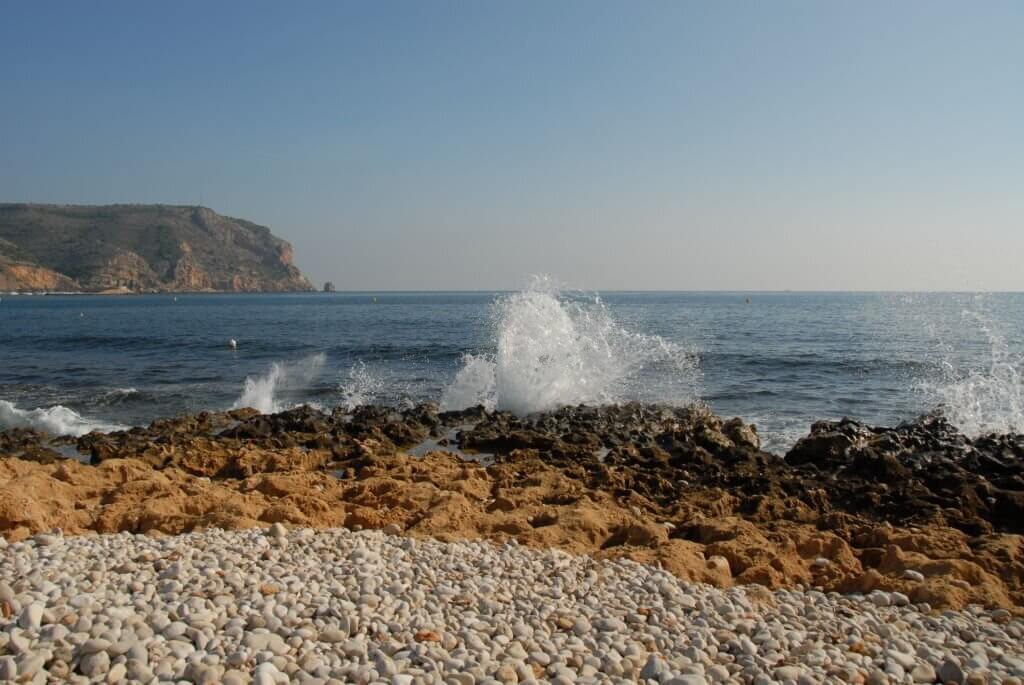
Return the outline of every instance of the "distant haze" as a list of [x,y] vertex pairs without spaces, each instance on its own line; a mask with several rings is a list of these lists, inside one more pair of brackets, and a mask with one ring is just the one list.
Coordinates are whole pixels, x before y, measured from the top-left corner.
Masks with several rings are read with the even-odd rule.
[[1022,290],[1024,279],[1024,2],[782,2],[175,2],[7,2],[0,26],[0,202],[141,203],[205,204],[218,212],[264,224],[295,245],[296,262],[315,283],[332,280],[338,289],[499,289],[520,287],[528,273],[549,273],[574,287],[605,289],[767,289]]

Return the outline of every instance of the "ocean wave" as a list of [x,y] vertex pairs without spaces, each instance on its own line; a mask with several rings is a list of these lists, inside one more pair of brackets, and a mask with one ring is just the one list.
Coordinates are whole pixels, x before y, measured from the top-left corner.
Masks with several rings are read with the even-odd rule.
[[125,429],[125,426],[88,419],[71,409],[62,405],[27,410],[19,408],[9,401],[0,400],[0,430],[11,428],[29,428],[56,435],[81,436],[93,431],[108,432]]
[[332,356],[343,359],[370,360],[377,362],[389,362],[413,360],[417,359],[435,361],[444,363],[459,360],[465,349],[456,345],[448,345],[436,344],[427,345],[378,343],[380,344],[334,346],[329,350]]
[[989,352],[983,364],[965,368],[960,366],[952,358],[944,360],[938,380],[926,380],[919,383],[918,388],[925,396],[926,400],[966,435],[973,437],[994,433],[1024,433],[1024,355],[1011,352],[1005,337],[992,318],[983,312],[967,310],[962,313],[962,318],[975,326],[985,339]]
[[687,403],[695,400],[700,371],[694,352],[658,336],[635,333],[618,324],[599,297],[565,296],[549,277],[538,276],[527,289],[498,299],[494,306],[492,321],[494,353],[464,355],[462,367],[442,395],[441,406],[453,410],[477,404],[525,414],[578,404],[608,404],[630,399],[655,399],[668,403]]
[[107,391],[97,396],[94,403],[99,406],[117,406],[137,401],[144,402],[153,398],[147,393],[141,393],[134,387],[116,388]]
[[281,394],[291,392],[299,392],[311,383],[320,372],[326,360],[324,353],[318,353],[296,362],[274,362],[264,375],[255,377],[247,377],[241,394],[235,402],[233,408],[252,408],[265,414],[281,411],[288,406],[282,402]]
[[66,349],[77,350],[84,348],[124,350],[147,349],[169,349],[176,346],[175,340],[152,336],[125,336],[90,334],[78,335],[46,336],[18,335],[16,342],[21,346],[41,350],[62,350]]
[[762,350],[758,352],[745,353],[737,352],[711,352],[703,351],[698,353],[701,364],[708,367],[719,366],[730,368],[750,367],[762,373],[766,370],[777,371],[803,371],[807,370],[833,373],[856,374],[890,373],[911,374],[922,374],[934,371],[938,366],[935,361],[928,359],[915,359],[877,356],[857,358],[843,357],[837,352],[825,353],[812,352],[796,354],[775,354]]

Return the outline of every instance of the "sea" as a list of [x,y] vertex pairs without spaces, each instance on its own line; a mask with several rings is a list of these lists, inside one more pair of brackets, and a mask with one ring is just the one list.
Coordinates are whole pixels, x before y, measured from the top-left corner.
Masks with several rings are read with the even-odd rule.
[[525,415],[566,405],[619,403],[634,400],[681,405],[701,403],[721,415],[755,423],[767,449],[782,454],[818,420],[848,417],[886,426],[941,411],[967,435],[1024,431],[1024,294],[976,293],[760,292],[592,292],[558,288],[548,278],[537,278],[516,292],[354,292],[283,294],[35,295],[0,295],[0,428],[31,427],[67,436],[121,429],[180,414],[250,406],[267,413],[305,404],[327,409],[377,403],[401,407],[429,400],[451,410],[480,404]]

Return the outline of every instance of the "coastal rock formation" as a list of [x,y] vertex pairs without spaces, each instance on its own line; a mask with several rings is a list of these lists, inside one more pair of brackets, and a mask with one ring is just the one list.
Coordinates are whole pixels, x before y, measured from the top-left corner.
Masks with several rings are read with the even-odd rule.
[[[79,285],[71,279],[57,272],[33,264],[10,261],[0,253],[0,291],[61,292],[77,290]],[[3,241],[0,241],[0,252],[4,248]]]
[[[178,533],[207,528],[251,528],[277,522],[314,527],[380,528],[444,540],[481,539],[503,542],[513,538],[525,546],[658,563],[680,578],[725,587],[754,584],[774,589],[799,585],[847,593],[893,592],[930,608],[961,607],[975,603],[1024,613],[1024,518],[1015,514],[1024,485],[1023,436],[994,436],[971,441],[934,416],[888,430],[851,422],[821,423],[784,458],[761,451],[755,428],[736,419],[724,420],[699,407],[684,409],[631,404],[604,408],[575,407],[524,418],[477,409],[444,413],[431,404],[401,411],[381,406],[325,412],[305,407],[267,416],[248,409],[158,421],[147,428],[52,441],[45,435],[26,430],[0,433],[0,534],[14,541],[57,527],[68,533],[103,532]],[[82,461],[61,457],[74,445]]]
[[149,205],[77,206],[65,205],[0,204],[0,289],[31,292],[91,292],[308,291],[314,288],[293,263],[292,245],[274,236],[268,228],[243,220],[222,216],[204,207]]

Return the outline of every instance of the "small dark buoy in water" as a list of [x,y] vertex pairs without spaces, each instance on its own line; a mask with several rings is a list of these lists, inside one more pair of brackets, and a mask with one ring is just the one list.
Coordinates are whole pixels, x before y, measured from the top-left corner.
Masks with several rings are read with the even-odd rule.
[[229,348],[233,350],[238,348],[237,347],[237,341],[234,339],[229,339],[228,344]]
[[746,304],[750,304],[751,302],[750,298],[748,296],[745,300]]

